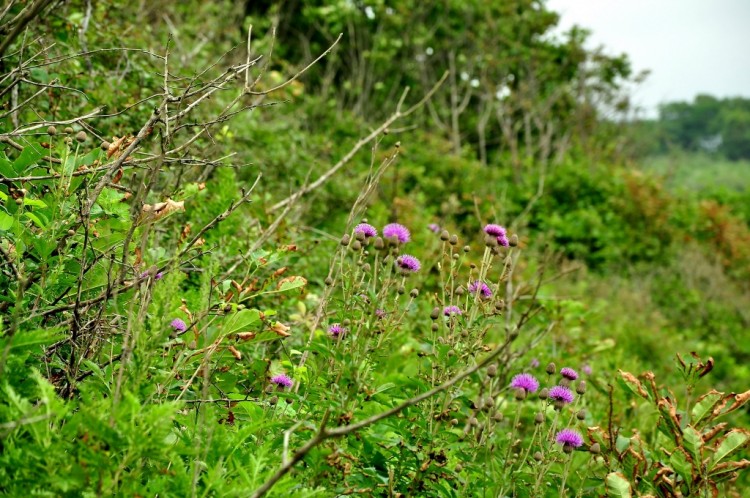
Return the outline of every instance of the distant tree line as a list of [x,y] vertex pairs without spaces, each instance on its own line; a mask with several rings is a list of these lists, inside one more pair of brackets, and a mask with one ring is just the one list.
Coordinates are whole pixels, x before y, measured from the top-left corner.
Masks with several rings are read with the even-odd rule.
[[710,95],[697,95],[692,102],[678,101],[665,104],[660,107],[658,120],[642,121],[636,125],[636,138],[641,153],[649,154],[666,152],[675,148],[687,151],[700,151],[719,154],[731,160],[750,159],[750,99],[738,97],[720,99]]

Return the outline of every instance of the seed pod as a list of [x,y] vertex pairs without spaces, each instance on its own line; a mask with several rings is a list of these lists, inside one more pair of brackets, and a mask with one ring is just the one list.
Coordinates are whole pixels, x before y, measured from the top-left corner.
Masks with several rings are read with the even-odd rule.
[[485,246],[488,247],[496,247],[498,244],[497,237],[492,236],[488,234],[486,235],[485,236]]
[[450,235],[448,231],[443,229],[440,235],[440,239],[443,241],[448,241],[450,237]]
[[479,422],[477,418],[475,417],[470,417],[468,422],[470,426],[474,426],[475,427],[479,426]]
[[83,131],[81,131],[77,133],[75,139],[80,143],[81,143],[85,142],[87,138],[87,134]]
[[405,287],[402,285],[397,288],[397,292],[399,295],[403,295],[405,292]]
[[546,369],[546,373],[549,375],[553,375],[556,371],[556,367],[554,363],[552,362],[551,362],[547,365]]
[[563,447],[563,451],[567,454],[569,454],[573,452],[574,448],[572,445],[565,444]]
[[355,239],[359,241],[364,241],[366,237],[364,233],[360,231],[355,233]]
[[453,234],[454,235],[451,235],[449,239],[449,243],[453,246],[457,245],[458,243],[458,239],[457,235]]
[[417,298],[419,294],[419,290],[415,288],[410,291],[410,297],[413,298]]
[[504,415],[500,412],[496,412],[493,416],[493,420],[496,422],[500,422],[504,419]]
[[485,410],[489,410],[490,409],[495,405],[494,398],[490,397],[489,397],[485,399],[484,406]]
[[460,296],[464,294],[465,292],[465,288],[462,286],[460,286],[456,288],[455,293],[458,296]]
[[47,134],[51,136],[52,136],[56,135],[57,131],[55,126],[49,126],[47,129]]

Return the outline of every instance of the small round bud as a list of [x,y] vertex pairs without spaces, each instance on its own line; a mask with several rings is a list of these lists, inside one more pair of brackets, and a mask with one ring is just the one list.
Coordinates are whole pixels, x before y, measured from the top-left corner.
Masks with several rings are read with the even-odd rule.
[[348,246],[351,240],[350,236],[347,234],[346,234],[341,238],[340,243],[343,246]]
[[73,131],[74,131],[72,127],[69,126],[64,128],[64,133],[69,134],[73,133]]
[[492,378],[496,376],[497,374],[497,364],[492,364],[488,367],[487,372],[487,376]]
[[74,236],[76,232],[72,229],[69,229],[67,232],[68,235],[70,236]]
[[471,249],[469,245],[465,245],[463,248],[463,252],[466,253],[470,252]]
[[571,383],[569,379],[565,378],[563,378],[559,380],[559,385],[566,387],[569,387]]
[[73,139],[70,137],[65,137],[64,139],[64,143],[68,145],[72,144]]
[[456,355],[455,350],[452,349],[447,352],[448,357],[452,357]]
[[409,294],[411,298],[417,298],[419,294],[419,290],[415,288],[411,290]]
[[546,369],[546,373],[549,375],[553,375],[556,371],[556,367],[554,363],[552,362],[551,362],[547,365]]
[[86,141],[87,139],[87,134],[83,131],[81,131],[77,133],[75,139],[80,143],[82,143]]
[[351,246],[352,250],[357,251],[361,250],[362,246],[361,242],[358,240],[354,240],[351,244]]
[[458,473],[462,471],[463,469],[462,465],[460,463],[455,465],[454,471]]
[[509,240],[509,245],[510,247],[514,247],[518,246],[519,240],[519,239],[517,234],[512,234]]
[[567,454],[569,454],[573,452],[574,448],[572,445],[565,444],[563,447],[563,451]]
[[589,451],[593,454],[599,454],[601,451],[601,447],[599,443],[595,443],[590,446]]
[[57,131],[55,126],[49,126],[47,129],[47,134],[51,136],[53,136],[57,134]]
[[15,199],[15,204],[19,206],[23,204],[23,198],[19,198],[21,197]]
[[455,252],[452,256],[453,261],[454,260],[458,260],[460,256],[456,253]]
[[448,231],[446,230],[442,230],[440,235],[440,239],[443,241],[448,241],[450,237],[450,235]]
[[565,401],[561,400],[555,400],[553,404],[555,410],[560,411],[565,405]]
[[501,311],[505,308],[505,304],[504,300],[500,299],[501,300],[496,301],[494,306],[497,311]]
[[371,270],[371,265],[368,263],[366,263],[362,265],[362,269],[365,273],[369,273]]
[[397,288],[397,292],[399,295],[403,295],[405,292],[405,287],[402,285]]
[[360,231],[355,233],[355,239],[359,241],[364,241],[366,237],[364,233]]
[[475,427],[479,426],[479,422],[477,418],[475,417],[470,417],[468,421],[470,426],[474,426]]
[[526,390],[524,389],[518,388],[520,389],[516,389],[515,394],[515,399],[520,401],[525,399],[526,397]]
[[539,412],[535,415],[534,422],[537,426],[538,425],[543,423],[545,419],[545,415],[541,412]]
[[106,141],[104,141],[100,144],[100,148],[104,151],[108,151],[111,145],[110,142]]
[[330,275],[329,277],[326,277],[325,282],[324,280],[326,286],[330,286],[333,285],[334,281],[332,277],[331,279]]
[[504,415],[500,412],[496,412],[493,416],[493,420],[496,422],[500,422],[504,419]]
[[437,332],[439,329],[439,325],[436,323],[432,323],[431,328],[431,329],[433,332]]
[[533,457],[535,461],[540,462],[543,460],[543,454],[540,452],[538,451],[534,453]]
[[586,415],[586,413],[584,409],[580,409],[576,414],[576,417],[577,419],[582,421],[585,419]]
[[381,237],[377,237],[375,240],[374,244],[374,248],[378,250],[381,250],[385,248],[385,244],[382,238]]
[[343,320],[342,323],[345,327],[347,327],[351,324],[351,320],[348,318],[347,318]]
[[495,405],[494,398],[490,397],[489,397],[485,399],[484,406],[485,409],[488,410],[494,406]]
[[435,320],[439,317],[440,313],[440,309],[438,307],[434,307],[431,312],[430,314],[430,318],[433,320]]
[[549,390],[546,388],[544,388],[540,390],[538,396],[541,400],[545,400],[548,399],[549,395]]
[[458,239],[457,235],[454,234],[450,236],[449,243],[454,246],[458,244]]
[[273,406],[277,404],[278,402],[278,397],[276,396],[274,396],[269,399],[269,404]]
[[576,388],[576,392],[580,395],[581,395],[585,394],[586,390],[586,382],[582,380],[582,381],[579,382]]
[[455,293],[458,296],[460,296],[464,294],[465,292],[465,288],[462,286],[460,286],[456,288]]
[[488,247],[496,247],[498,244],[497,237],[488,234],[486,235],[485,236],[485,246]]

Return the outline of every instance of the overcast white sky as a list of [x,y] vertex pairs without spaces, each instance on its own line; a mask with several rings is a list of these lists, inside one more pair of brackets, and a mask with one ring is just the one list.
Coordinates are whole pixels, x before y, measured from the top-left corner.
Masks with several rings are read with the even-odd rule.
[[566,29],[575,24],[590,29],[592,47],[603,45],[610,54],[628,53],[635,70],[650,69],[652,74],[634,95],[635,102],[645,108],[648,115],[653,115],[658,104],[665,101],[690,100],[698,93],[708,93],[719,97],[736,96],[750,97],[750,0],[547,0],[550,9],[561,14],[561,28]]

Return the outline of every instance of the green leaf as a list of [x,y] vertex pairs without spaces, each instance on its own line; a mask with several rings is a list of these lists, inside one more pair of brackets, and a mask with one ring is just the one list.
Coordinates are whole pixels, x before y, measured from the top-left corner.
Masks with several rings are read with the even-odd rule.
[[0,174],[8,178],[16,176],[16,172],[13,168],[12,164],[7,158],[4,152],[0,152]]
[[251,327],[250,326],[260,321],[260,311],[256,309],[245,309],[229,317],[224,325],[224,331],[226,335],[247,330]]
[[39,145],[41,144],[35,143],[28,146],[27,145],[13,163],[12,166],[16,174],[20,175],[31,165],[35,163],[44,156],[46,150]]
[[692,482],[693,465],[693,461],[686,451],[678,447],[674,451],[670,457],[670,463],[674,470],[688,483]]
[[14,219],[11,215],[7,214],[4,210],[0,210],[0,230],[4,231],[8,231],[13,226]]
[[717,442],[717,447],[715,452],[711,459],[710,467],[713,468],[723,459],[745,446],[750,442],[750,432],[744,429],[733,429]]
[[688,424],[683,431],[683,436],[684,446],[696,461],[702,461],[702,454],[703,440],[701,435],[695,428]]
[[719,392],[715,390],[713,390],[697,399],[695,404],[691,412],[691,419],[693,424],[697,425],[705,418],[710,415],[713,409],[720,400],[724,397],[724,393]]
[[629,482],[622,473],[612,472],[606,476],[605,482],[606,486],[607,496],[610,498],[631,498],[632,496],[631,486]]

